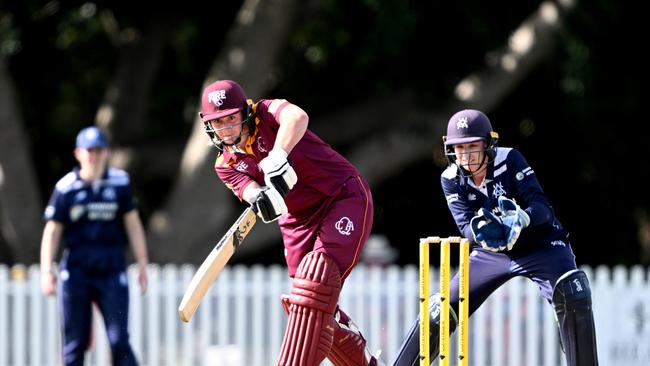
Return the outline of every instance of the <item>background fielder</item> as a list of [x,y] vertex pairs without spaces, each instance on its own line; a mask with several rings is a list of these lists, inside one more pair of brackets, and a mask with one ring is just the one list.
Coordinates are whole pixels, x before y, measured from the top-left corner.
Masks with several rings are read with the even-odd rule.
[[[451,213],[462,235],[472,242],[469,273],[469,311],[470,315],[500,286],[515,276],[525,276],[537,284],[543,297],[554,307],[568,366],[597,366],[596,339],[591,304],[591,292],[586,274],[577,269],[567,232],[559,222],[532,169],[519,151],[513,148],[497,147],[498,135],[494,132],[487,116],[478,110],[463,110],[453,115],[449,121],[444,142],[449,165],[441,176],[441,184]],[[395,365],[417,365],[419,350],[419,318],[411,328],[394,362]],[[431,359],[438,355],[439,300],[435,294],[431,300]],[[452,278],[450,303],[452,308],[450,332],[454,332],[458,297],[458,273]]]
[[85,352],[89,344],[92,318],[92,303],[96,304],[102,314],[106,328],[114,365],[136,365],[136,360],[129,343],[128,324],[128,307],[129,301],[124,247],[127,237],[138,263],[140,285],[143,294],[148,284],[146,268],[148,261],[144,231],[133,198],[128,174],[124,171],[107,167],[109,143],[106,137],[98,127],[89,127],[80,131],[77,137],[74,154],[80,165],[58,181],[45,211],[45,223],[41,246],[41,288],[45,295],[53,295],[56,291],[56,275],[52,265],[62,237],[65,245],[59,272],[59,301],[63,333],[63,356],[65,365],[83,365]]

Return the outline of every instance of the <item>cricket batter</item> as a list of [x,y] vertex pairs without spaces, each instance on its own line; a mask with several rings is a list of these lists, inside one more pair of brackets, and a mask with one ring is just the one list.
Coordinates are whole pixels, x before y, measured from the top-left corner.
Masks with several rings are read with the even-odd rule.
[[[462,110],[453,115],[448,123],[447,134],[443,139],[449,166],[441,175],[441,183],[448,206],[462,235],[472,242],[469,266],[469,316],[497,289],[514,276],[525,276],[537,284],[543,297],[554,307],[568,366],[598,366],[595,329],[592,311],[591,292],[586,274],[577,268],[567,232],[559,222],[532,169],[519,151],[513,148],[497,147],[498,134],[494,132],[487,116],[478,110]],[[393,365],[416,365],[419,359],[419,318],[411,328]],[[431,297],[430,318],[430,351],[432,360],[438,356],[439,334],[439,295]],[[450,333],[456,328],[459,293],[457,273],[451,281],[450,313]]]
[[103,132],[98,127],[88,127],[81,130],[77,136],[74,154],[80,164],[57,182],[44,214],[46,223],[43,231],[40,262],[42,292],[48,297],[56,292],[57,277],[53,263],[62,238],[65,244],[58,275],[59,283],[59,303],[63,334],[63,357],[65,366],[82,366],[91,335],[92,303],[96,303],[104,320],[110,346],[113,366],[130,366],[138,364],[129,343],[128,324],[128,313],[129,297],[124,248],[127,238],[138,263],[140,287],[144,294],[148,282],[146,269],[148,261],[144,231],[134,200],[128,175],[125,171],[108,167],[109,143]]
[[219,80],[207,86],[202,95],[200,116],[209,137],[218,150],[215,168],[217,175],[238,198],[251,204],[265,223],[277,221],[282,233],[289,276],[293,278],[293,287],[290,296],[282,301],[289,317],[277,365],[316,366],[327,357],[336,365],[376,365],[378,360],[366,351],[366,341],[349,317],[337,305],[340,291],[347,276],[360,259],[360,254],[373,224],[373,204],[370,189],[355,167],[308,129],[308,115],[299,107],[283,99],[263,99],[255,103],[247,98],[241,86],[231,80]]

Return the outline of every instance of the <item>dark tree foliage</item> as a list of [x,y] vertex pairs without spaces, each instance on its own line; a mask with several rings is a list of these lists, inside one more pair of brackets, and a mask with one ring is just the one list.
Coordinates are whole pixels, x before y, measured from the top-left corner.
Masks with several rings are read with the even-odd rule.
[[[648,177],[641,126],[646,114],[640,107],[648,61],[639,48],[645,46],[643,13],[636,3],[602,0],[580,2],[564,21],[555,50],[489,115],[501,138],[501,145],[521,149],[532,165],[563,224],[570,230],[578,262],[592,264],[638,263],[640,217],[648,217],[650,202],[644,187]],[[106,27],[107,12],[117,21],[119,38],[142,29],[155,11],[176,19],[150,103],[147,139],[169,142],[180,151],[190,131],[202,82],[242,2],[182,2],[154,8],[115,3],[8,1],[0,4],[2,43],[11,37],[19,40],[19,47],[3,51],[17,87],[43,196],[48,197],[53,183],[75,163],[71,154],[74,137],[79,128],[92,123],[116,64],[117,45]],[[284,97],[304,107],[314,119],[353,103],[405,89],[412,91],[422,109],[433,110],[451,95],[458,81],[486,63],[486,55],[504,45],[509,34],[540,5],[539,1],[494,1],[426,2],[393,0],[327,1],[306,5],[278,68],[278,83],[268,97]],[[399,264],[415,262],[418,237],[457,232],[440,190],[439,176],[443,168],[429,158],[395,172],[394,177],[373,188],[376,207],[375,233],[384,233],[400,251]],[[174,177],[169,177],[153,177],[135,182],[145,219],[163,200]],[[282,261],[281,252],[274,248],[250,261]],[[398,125],[403,116],[389,116]],[[334,146],[344,153],[350,146]]]
[[[524,152],[551,201],[560,220],[570,232],[578,263],[592,264],[639,263],[639,216],[648,211],[650,197],[643,188],[650,175],[645,162],[643,116],[640,103],[643,94],[641,78],[647,73],[647,57],[640,57],[636,50],[643,44],[641,11],[633,6],[602,1],[597,4],[583,2],[568,18],[554,54],[490,115],[494,127],[500,134],[501,145],[515,147]],[[431,235],[455,231],[455,225],[447,210],[438,182],[442,169],[431,162],[424,161],[405,170],[375,192],[376,199],[384,204],[378,208],[378,224],[392,238],[401,238],[400,243],[412,243],[412,247],[401,252],[403,261],[413,262],[417,255],[417,239],[427,230]],[[476,46],[490,43],[484,40]],[[406,211],[408,220],[403,220]]]

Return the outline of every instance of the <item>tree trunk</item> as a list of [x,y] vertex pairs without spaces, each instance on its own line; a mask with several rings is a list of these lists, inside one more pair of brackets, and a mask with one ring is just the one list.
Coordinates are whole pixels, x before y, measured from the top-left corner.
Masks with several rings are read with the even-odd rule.
[[[243,208],[219,180],[213,168],[216,153],[208,144],[209,140],[198,117],[184,152],[178,178],[163,209],[153,214],[148,227],[148,239],[154,248],[151,259],[158,262],[197,263],[202,260]],[[284,48],[293,20],[293,16],[297,2],[293,0],[278,0],[268,1],[246,0],[242,7],[221,52],[207,76],[204,86],[217,79],[233,79],[240,83],[251,99],[258,99],[275,84],[274,71],[276,60]],[[239,252],[254,251],[257,237],[272,237],[279,241],[277,225],[257,225],[251,237]]]
[[32,264],[39,260],[40,233],[43,225],[41,219],[42,203],[38,188],[34,167],[18,102],[15,89],[3,59],[0,54],[0,218],[2,238],[11,252],[1,255],[6,260],[11,260],[15,263]]
[[118,51],[119,57],[115,76],[107,88],[103,101],[96,114],[96,123],[108,132],[112,145],[111,165],[128,170],[136,182],[144,176],[141,172],[147,171],[146,167],[151,166],[151,160],[143,160],[149,154],[141,154],[141,150],[151,150],[146,137],[147,118],[146,114],[149,106],[150,92],[163,59],[164,47],[169,35],[173,28],[174,20],[164,15],[154,14],[145,30],[140,34],[134,31],[131,38],[121,42],[119,35],[120,30],[115,28],[115,21],[110,12],[103,12],[102,17],[106,32]]
[[[560,26],[561,16],[575,4],[568,2],[563,3],[566,8],[560,8],[555,4],[545,1],[537,11],[524,21],[512,34],[503,52],[495,52],[487,58],[489,63],[484,69],[468,76],[457,85],[455,95],[446,102],[443,107],[435,111],[421,111],[415,114],[415,118],[409,118],[398,124],[392,124],[390,130],[383,130],[364,141],[346,154],[368,180],[371,187],[379,185],[386,177],[412,162],[434,156],[438,151],[443,152],[441,136],[445,134],[448,118],[457,111],[464,108],[475,108],[488,113],[515,89],[529,73],[546,58],[550,56],[555,44],[556,33]],[[402,110],[414,110],[416,106],[404,104]],[[385,159],[387,150],[391,151],[390,159]]]

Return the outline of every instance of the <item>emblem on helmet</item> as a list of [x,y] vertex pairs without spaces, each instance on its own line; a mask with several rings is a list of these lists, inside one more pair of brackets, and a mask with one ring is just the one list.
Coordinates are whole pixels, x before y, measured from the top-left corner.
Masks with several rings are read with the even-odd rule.
[[460,118],[457,121],[456,125],[457,129],[465,128],[466,130],[469,126],[468,125],[468,118],[464,116]]
[[217,107],[223,105],[224,99],[226,98],[225,91],[225,90],[221,89],[223,90],[218,90],[210,92],[208,95],[208,101],[216,105]]

